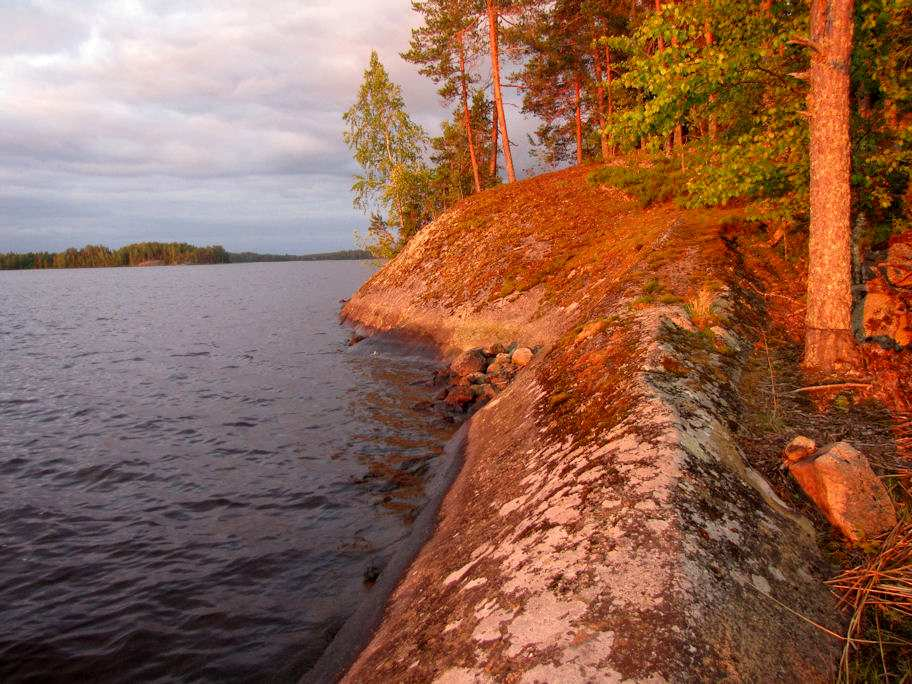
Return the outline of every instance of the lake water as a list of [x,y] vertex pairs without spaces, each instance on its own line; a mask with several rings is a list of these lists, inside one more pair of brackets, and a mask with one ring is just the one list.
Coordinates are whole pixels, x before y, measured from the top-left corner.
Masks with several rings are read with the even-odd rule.
[[419,405],[429,397],[433,360],[368,341],[347,349],[347,330],[338,324],[339,299],[349,296],[372,272],[366,262],[291,262],[213,266],[0,272],[0,681],[294,681],[312,662],[369,589],[363,579],[366,566],[382,567],[423,500],[423,485],[453,427]]

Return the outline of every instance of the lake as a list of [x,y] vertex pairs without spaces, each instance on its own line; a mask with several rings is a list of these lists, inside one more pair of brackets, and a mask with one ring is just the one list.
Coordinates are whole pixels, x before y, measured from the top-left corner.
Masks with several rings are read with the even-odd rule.
[[349,296],[373,271],[365,261],[0,272],[0,681],[296,681],[370,589],[364,578],[366,568],[381,568],[424,501],[424,485],[454,427],[426,408],[434,359],[392,345],[369,341],[347,348],[348,330],[338,324],[339,300]]

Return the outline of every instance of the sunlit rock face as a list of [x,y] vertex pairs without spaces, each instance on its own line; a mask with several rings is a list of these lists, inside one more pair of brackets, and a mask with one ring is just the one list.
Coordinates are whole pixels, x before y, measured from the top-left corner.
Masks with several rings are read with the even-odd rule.
[[[733,437],[741,406],[736,383],[752,342],[746,320],[762,303],[741,287],[736,248],[718,238],[725,212],[695,212],[666,206],[640,211],[617,192],[585,185],[581,171],[571,170],[498,190],[492,204],[483,196],[465,203],[428,228],[344,307],[347,318],[365,326],[428,338],[446,351],[518,339],[541,348],[506,388],[468,420],[464,467],[443,503],[436,530],[391,596],[381,624],[345,678],[351,682],[832,681],[840,644],[807,620],[839,632],[841,623],[831,595],[819,580],[827,574],[808,522],[787,509],[760,475],[747,466]],[[685,298],[712,280],[713,320],[707,328],[694,322]],[[567,215],[593,222],[589,230],[566,230]],[[517,293],[512,286],[520,271],[532,286]],[[536,211],[517,209],[540,202]]]

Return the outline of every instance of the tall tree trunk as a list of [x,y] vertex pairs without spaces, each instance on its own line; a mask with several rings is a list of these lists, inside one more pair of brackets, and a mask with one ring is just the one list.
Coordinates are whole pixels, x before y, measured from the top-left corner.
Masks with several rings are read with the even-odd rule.
[[489,38],[491,62],[492,78],[494,84],[495,100],[495,105],[498,115],[498,119],[508,181],[512,183],[516,180],[506,123],[501,89],[499,55],[499,48],[498,9],[495,5],[495,0],[486,0],[486,4],[489,28]]
[[805,355],[803,365],[814,373],[829,374],[843,370],[845,363],[853,363],[855,355],[852,321],[852,286],[850,164],[850,84],[849,71],[853,34],[854,0],[812,0],[810,17],[811,39],[815,47],[811,55],[809,103],[810,137],[810,226]]
[[[497,169],[498,159],[498,133],[499,129],[498,124],[499,122],[498,111],[495,105],[492,109],[493,113],[491,135],[492,140],[491,149],[491,154],[489,162],[489,174],[492,179],[496,177],[498,173]],[[492,92],[493,90],[493,82],[492,84]]]
[[581,86],[579,74],[577,72],[574,76],[575,108],[576,144],[576,150],[577,164],[582,166],[583,160],[582,137],[581,91]]
[[598,44],[594,44],[593,55],[596,74],[596,88],[600,134],[601,151],[603,161],[608,161],[610,154],[610,150],[606,131],[605,102],[605,91],[603,77],[603,72]]
[[[715,108],[717,100],[716,94],[711,94],[709,97],[710,113],[708,123],[708,134],[712,142],[715,142],[717,138],[717,116],[715,112]],[[704,36],[706,44],[708,48],[714,45],[715,41],[714,35],[710,26],[709,19],[704,19]]]
[[468,88],[465,61],[464,35],[463,31],[458,31],[457,36],[459,51],[459,59],[461,91],[464,114],[464,122],[473,175],[475,189],[476,193],[481,191],[481,186],[480,177],[475,147],[474,136],[471,123],[471,118],[468,101]]
[[[661,32],[658,37],[657,46],[657,53],[663,52],[665,48],[664,38]],[[672,138],[670,135],[665,142],[665,150],[666,156],[671,156],[672,148]],[[661,0],[655,0],[655,9],[656,13],[660,13],[662,8]]]
[[[679,151],[683,155],[683,127],[682,123],[678,122],[675,127],[674,132],[674,145]],[[676,48],[678,47],[678,42],[677,38],[674,34],[672,37],[672,46]],[[683,157],[682,158],[682,165],[683,163]]]

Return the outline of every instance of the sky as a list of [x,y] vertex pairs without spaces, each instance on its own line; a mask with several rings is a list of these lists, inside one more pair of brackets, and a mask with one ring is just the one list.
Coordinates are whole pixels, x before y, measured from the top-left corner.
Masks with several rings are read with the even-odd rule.
[[[434,135],[446,113],[433,83],[399,57],[419,19],[404,0],[0,0],[0,252],[60,249],[87,244],[121,245],[146,239],[222,245],[231,251],[298,253],[353,248],[353,230],[364,228],[365,218],[352,208],[350,186],[356,167],[342,140],[342,114],[353,102],[372,48],[376,49],[394,81],[401,84],[410,115]],[[507,113],[511,139],[522,142],[531,126],[513,105]],[[518,171],[529,160],[522,148],[517,157]]]

